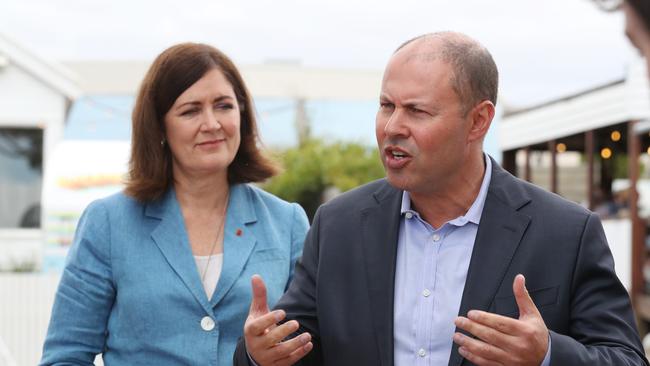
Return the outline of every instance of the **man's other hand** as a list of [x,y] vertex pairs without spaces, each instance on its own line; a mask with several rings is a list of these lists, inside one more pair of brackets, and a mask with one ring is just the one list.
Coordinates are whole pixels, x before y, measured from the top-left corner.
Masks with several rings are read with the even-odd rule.
[[515,278],[513,285],[513,290],[520,314],[519,319],[515,319],[491,313],[475,310],[468,312],[468,317],[458,317],[455,322],[456,326],[474,335],[477,339],[469,337],[460,333],[455,333],[453,339],[459,346],[459,353],[465,358],[477,365],[482,366],[502,365],[539,366],[545,358],[549,345],[549,333],[542,317],[528,293],[523,275],[519,274]]

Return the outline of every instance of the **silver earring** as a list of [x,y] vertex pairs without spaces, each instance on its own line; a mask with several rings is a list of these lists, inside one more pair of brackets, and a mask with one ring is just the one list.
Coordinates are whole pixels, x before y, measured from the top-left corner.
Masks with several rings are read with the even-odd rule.
[[163,146],[165,145],[165,139],[162,139],[160,143],[162,147]]

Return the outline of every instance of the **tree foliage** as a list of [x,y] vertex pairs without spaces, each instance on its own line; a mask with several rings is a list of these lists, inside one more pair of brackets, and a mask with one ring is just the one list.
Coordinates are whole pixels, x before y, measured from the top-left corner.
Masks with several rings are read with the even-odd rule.
[[384,171],[377,152],[376,148],[369,148],[357,143],[341,142],[327,144],[317,139],[310,139],[299,146],[277,152],[284,167],[284,172],[265,183],[264,189],[290,202],[298,202],[306,211],[311,221],[316,210],[322,202],[324,190],[332,187],[341,192],[348,190],[384,176]]

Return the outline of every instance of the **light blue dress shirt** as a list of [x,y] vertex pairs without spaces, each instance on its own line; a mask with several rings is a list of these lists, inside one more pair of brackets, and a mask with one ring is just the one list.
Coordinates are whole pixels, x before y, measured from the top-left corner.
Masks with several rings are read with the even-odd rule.
[[[466,214],[449,221],[438,228],[434,228],[420,217],[419,213],[411,209],[411,202],[408,192],[403,192],[397,255],[394,301],[394,348],[395,366],[439,366],[448,364],[452,346],[452,339],[455,329],[454,321],[458,314],[472,252],[491,177],[491,160],[485,155],[486,170],[478,195]],[[548,366],[550,362],[550,338],[549,349],[541,366]]]

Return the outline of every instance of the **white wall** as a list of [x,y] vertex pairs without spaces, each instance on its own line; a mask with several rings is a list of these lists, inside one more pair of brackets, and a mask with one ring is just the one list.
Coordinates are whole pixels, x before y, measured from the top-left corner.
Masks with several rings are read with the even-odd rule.
[[631,257],[632,243],[631,230],[631,221],[628,219],[609,219],[601,221],[611,250],[614,258],[616,273],[620,280],[628,291],[631,289],[632,260]]
[[66,100],[65,96],[48,85],[44,84],[35,77],[11,62],[8,66],[0,69],[0,126],[25,127],[38,127],[45,128],[45,144],[44,149],[45,157],[55,142],[61,138],[64,124],[66,109]]
[[[42,353],[42,347],[48,324],[55,292],[59,279],[59,275],[21,274],[0,274],[0,341],[3,341],[9,352],[9,360],[4,360],[7,364],[13,359],[18,366],[37,365]],[[0,366],[4,361],[0,359]]]
[[[55,145],[62,137],[63,130],[66,113],[66,97],[49,85],[42,82],[37,78],[10,61],[8,65],[0,68],[0,127],[15,127],[44,128],[44,144],[43,148],[44,158],[43,174],[45,175],[47,168],[47,158]],[[0,268],[8,258],[19,261],[31,259],[36,252],[39,258],[42,248],[42,234],[40,230],[31,230],[26,234],[16,234],[16,230],[0,229]]]

